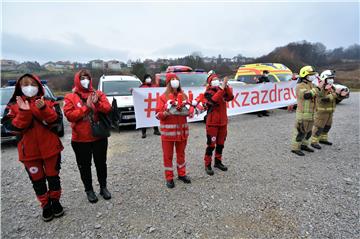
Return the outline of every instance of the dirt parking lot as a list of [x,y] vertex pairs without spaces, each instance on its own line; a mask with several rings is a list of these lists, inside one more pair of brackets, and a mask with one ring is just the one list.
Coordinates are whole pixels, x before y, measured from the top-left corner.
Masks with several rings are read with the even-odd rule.
[[[333,146],[324,146],[322,150],[299,157],[290,153],[291,133],[293,129],[295,114],[282,110],[273,110],[270,117],[259,118],[254,114],[246,114],[230,118],[228,138],[224,151],[224,162],[229,168],[228,172],[215,171],[214,177],[206,175],[203,166],[203,156],[205,149],[205,126],[202,122],[190,124],[190,136],[186,153],[188,165],[188,172],[193,181],[190,186],[176,180],[174,189],[167,189],[164,184],[161,147],[159,137],[152,134],[152,129],[148,129],[148,138],[141,139],[141,133],[132,129],[123,129],[120,133],[114,132],[109,140],[108,165],[108,181],[113,197],[109,202],[101,198],[97,204],[88,204],[70,143],[71,132],[67,123],[66,136],[62,139],[64,146],[61,175],[63,191],[62,202],[65,208],[66,216],[46,223],[41,220],[41,212],[29,179],[22,165],[17,158],[17,149],[12,145],[2,145],[1,170],[1,214],[2,238],[203,238],[359,238],[359,93],[352,93],[350,98],[338,105],[330,135]],[[98,190],[95,171],[93,170],[94,187]]]

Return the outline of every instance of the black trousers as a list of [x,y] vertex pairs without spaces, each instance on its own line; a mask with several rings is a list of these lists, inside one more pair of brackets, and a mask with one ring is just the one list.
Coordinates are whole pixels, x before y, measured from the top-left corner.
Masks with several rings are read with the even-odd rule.
[[107,155],[108,139],[104,138],[93,142],[76,142],[72,141],[71,144],[73,149],[75,153],[77,163],[80,173],[81,179],[84,185],[86,191],[93,190],[92,181],[91,166],[92,158],[93,156],[96,169],[98,181],[101,188],[106,187],[107,173],[107,163],[106,165]]

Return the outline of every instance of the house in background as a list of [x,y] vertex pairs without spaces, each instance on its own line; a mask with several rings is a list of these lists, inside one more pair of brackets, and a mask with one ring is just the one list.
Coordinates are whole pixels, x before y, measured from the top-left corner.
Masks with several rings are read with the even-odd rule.
[[121,62],[116,60],[111,60],[107,62],[106,63],[106,68],[109,70],[115,71],[117,70],[121,70]]
[[102,60],[96,59],[98,60],[93,60],[89,62],[91,68],[94,69],[103,69],[105,68],[105,64],[103,60]]

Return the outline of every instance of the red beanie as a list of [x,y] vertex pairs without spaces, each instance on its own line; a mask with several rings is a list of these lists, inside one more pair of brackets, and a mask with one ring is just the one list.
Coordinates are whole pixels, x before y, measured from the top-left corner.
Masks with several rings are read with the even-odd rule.
[[179,80],[179,79],[175,73],[167,73],[166,76],[166,86],[170,81],[170,80],[175,78]]
[[209,85],[211,81],[215,78],[219,78],[220,77],[216,74],[212,74],[207,78],[207,82]]

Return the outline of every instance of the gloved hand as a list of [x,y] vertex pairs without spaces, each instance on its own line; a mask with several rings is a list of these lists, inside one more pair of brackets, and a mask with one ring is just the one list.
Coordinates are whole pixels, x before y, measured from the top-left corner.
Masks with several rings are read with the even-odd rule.
[[170,110],[170,109],[174,103],[172,100],[168,100],[166,104],[165,105],[166,110]]
[[194,100],[191,102],[192,106],[196,107],[198,104],[199,103],[195,100]]

